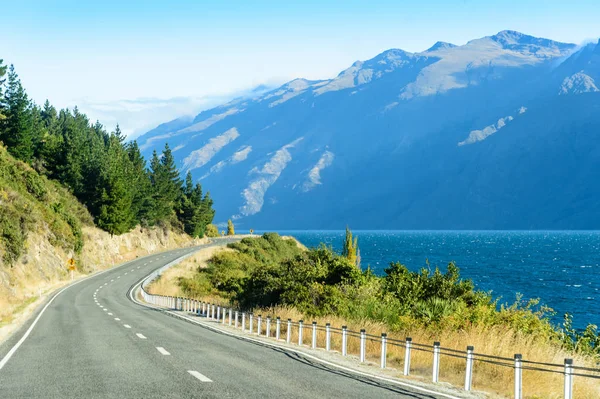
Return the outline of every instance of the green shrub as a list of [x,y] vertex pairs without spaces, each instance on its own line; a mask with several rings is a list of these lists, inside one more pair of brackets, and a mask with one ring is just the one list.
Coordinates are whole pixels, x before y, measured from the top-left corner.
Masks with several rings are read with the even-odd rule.
[[9,209],[6,207],[0,207],[0,235],[4,248],[4,253],[2,256],[4,262],[11,265],[20,257],[24,250],[27,233],[23,228],[23,223],[18,213]]
[[218,227],[213,224],[210,224],[206,226],[206,230],[205,233],[207,237],[212,238],[220,236],[219,235]]

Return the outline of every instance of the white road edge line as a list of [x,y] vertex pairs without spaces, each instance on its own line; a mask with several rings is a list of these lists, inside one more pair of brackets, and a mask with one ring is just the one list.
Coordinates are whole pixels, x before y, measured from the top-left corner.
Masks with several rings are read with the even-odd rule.
[[156,349],[163,355],[168,356],[171,354],[167,351],[162,347],[156,347]]
[[62,293],[68,289],[82,282],[96,277],[103,274],[117,269],[126,265],[131,262],[136,261],[134,260],[121,265],[114,268],[110,268],[95,274],[86,277],[76,281],[57,292],[48,302],[42,309],[29,327],[23,335],[19,340],[0,361],[0,371],[15,353],[18,349],[25,341],[31,333],[33,329],[46,310],[57,297]]
[[427,393],[450,399],[461,399],[461,398],[432,390],[408,383],[377,375],[360,371],[327,361],[299,350],[294,349],[268,342],[251,338],[247,336],[235,334],[197,321],[190,318],[168,310],[141,302],[134,298],[133,292],[136,291],[145,279],[144,278],[129,290],[129,297],[133,302],[145,307],[154,308],[204,327],[226,335],[269,346],[279,349],[298,354],[323,364],[355,374],[378,380],[383,381],[397,385],[408,387],[418,391]]
[[192,370],[188,370],[189,375],[190,374],[202,382],[213,382],[210,379],[197,371]]
[[140,333],[136,333],[137,337],[141,339],[147,339],[144,335]]

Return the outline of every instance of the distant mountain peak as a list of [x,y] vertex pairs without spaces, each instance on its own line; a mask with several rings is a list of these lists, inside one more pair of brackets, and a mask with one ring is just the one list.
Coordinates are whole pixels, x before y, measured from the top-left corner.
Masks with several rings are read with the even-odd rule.
[[539,50],[545,49],[554,50],[558,50],[565,53],[575,48],[576,44],[558,42],[553,40],[536,37],[512,30],[504,30],[488,38],[500,44],[505,49],[520,51],[526,51],[532,53],[536,53],[540,52],[540,55],[545,54]]
[[439,41],[435,43],[435,44],[425,51],[426,52],[431,52],[444,49],[453,48],[457,47],[457,45],[451,43],[440,41]]

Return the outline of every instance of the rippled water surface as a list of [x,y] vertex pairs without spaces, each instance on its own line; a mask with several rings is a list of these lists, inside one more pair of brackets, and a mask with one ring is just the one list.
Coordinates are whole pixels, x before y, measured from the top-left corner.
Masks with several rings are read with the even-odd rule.
[[[472,279],[478,288],[492,292],[495,297],[502,296],[502,302],[513,302],[518,291],[528,298],[541,298],[542,302],[556,310],[553,322],[560,323],[565,312],[573,314],[575,326],[581,328],[589,322],[600,325],[600,232],[520,232],[418,231],[354,231],[358,235],[363,268],[369,265],[377,274],[382,274],[385,267],[392,261],[399,261],[414,271],[426,265],[426,259],[432,266],[439,265],[443,270],[449,261],[455,261],[460,268],[462,276]],[[293,235],[310,248],[322,242],[341,252],[344,231],[283,231],[279,233]]]

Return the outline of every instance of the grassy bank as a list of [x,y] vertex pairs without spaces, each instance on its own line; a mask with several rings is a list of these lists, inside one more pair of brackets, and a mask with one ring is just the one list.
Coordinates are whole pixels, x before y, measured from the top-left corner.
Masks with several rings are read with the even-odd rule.
[[150,253],[172,248],[190,245],[201,242],[182,233],[177,233],[166,228],[136,229],[118,237],[94,227],[92,218],[87,210],[64,186],[38,173],[29,165],[14,158],[0,144],[0,341],[22,322],[36,305],[38,300],[71,280],[67,267],[67,259],[75,258],[77,269],[74,274],[76,278]]
[[[411,272],[399,263],[391,263],[383,276],[376,276],[368,270],[360,270],[356,264],[324,247],[307,250],[300,247],[292,240],[285,240],[275,234],[266,234],[260,238],[248,239],[229,245],[230,250],[215,253],[200,260],[191,260],[184,266],[186,270],[158,280],[163,289],[176,286],[175,294],[241,307],[258,315],[305,320],[309,325],[313,320],[322,325],[328,322],[338,328],[344,325],[355,331],[365,328],[368,333],[376,335],[386,331],[391,338],[402,339],[410,335],[414,342],[429,344],[439,340],[444,347],[464,351],[467,345],[473,345],[476,352],[511,358],[517,352],[528,360],[561,364],[566,357],[573,357],[577,365],[595,366],[598,358],[598,338],[591,327],[585,335],[551,325],[546,316],[550,310],[533,301],[524,302],[520,300],[510,305],[499,305],[489,294],[476,290],[471,281],[461,279],[458,268],[451,262],[445,271],[428,267],[418,272]],[[475,389],[506,397],[512,396],[513,369],[477,361],[473,384]],[[527,370],[523,373],[525,398],[557,398],[562,396],[562,375]],[[440,380],[460,385],[464,377],[464,360],[443,356],[441,364]],[[431,378],[431,353],[415,351],[412,360],[414,378]],[[576,378],[574,387],[576,397],[595,398],[600,396],[600,388],[595,380]],[[388,366],[401,367],[404,352],[402,348],[390,346],[388,353]],[[368,358],[377,362],[380,348],[379,342],[369,342],[367,346]],[[358,354],[359,339],[349,338],[349,353]],[[341,336],[333,335],[333,349],[341,347]],[[318,332],[319,346],[324,347],[324,333]]]

